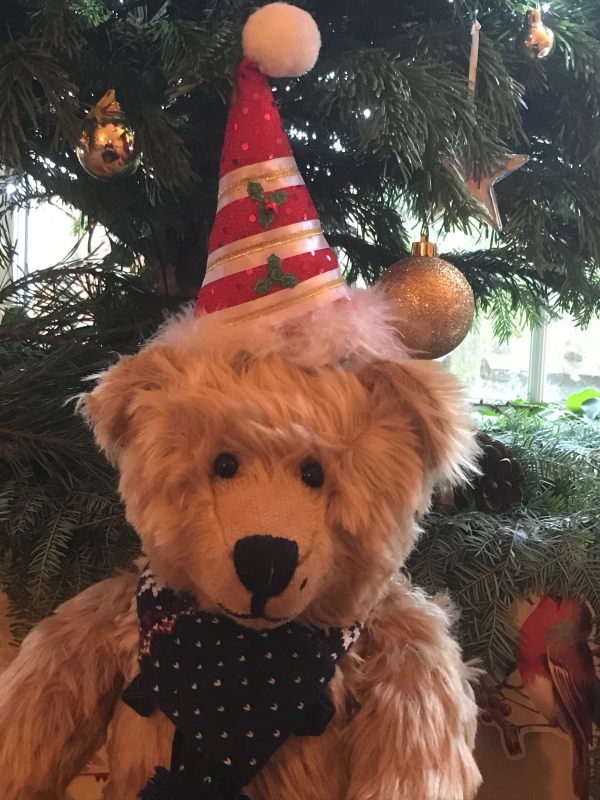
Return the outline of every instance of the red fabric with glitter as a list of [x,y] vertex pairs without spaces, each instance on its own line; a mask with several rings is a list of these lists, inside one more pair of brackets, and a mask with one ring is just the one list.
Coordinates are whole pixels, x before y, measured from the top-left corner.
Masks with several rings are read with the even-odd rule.
[[244,58],[238,68],[236,76],[236,87],[227,124],[226,136],[221,158],[220,177],[227,175],[232,170],[255,163],[293,155],[288,139],[282,125],[279,113],[266,78],[252,62]]
[[[258,295],[255,289],[258,280],[267,276],[268,268],[265,264],[258,267],[225,277],[210,284],[204,289],[198,303],[198,310],[202,312],[211,313],[231,306],[230,299],[235,296],[236,303],[244,303],[255,299],[259,296],[263,296],[281,291],[284,287],[278,284],[264,295]],[[301,281],[305,280],[335,269],[337,265],[337,258],[331,249],[327,248],[307,254],[303,254],[282,260],[282,268],[284,272],[291,272]]]
[[[231,247],[227,253],[218,255],[239,271],[210,282],[210,267],[198,298],[196,314],[212,313],[240,306],[240,316],[251,310],[252,301],[284,291],[285,295],[303,297],[303,282],[338,269],[336,254],[321,241],[319,250],[313,250],[314,238],[321,232],[315,229],[303,232],[289,227],[307,221],[318,221],[318,215],[309,191],[299,177],[291,148],[267,79],[254,63],[245,58],[238,67],[234,94],[227,123],[220,169],[220,201],[222,206],[217,213],[209,243],[209,256],[222,247]],[[292,274],[297,280],[296,286],[275,281],[266,291],[264,278],[269,277],[267,263],[271,255],[279,257],[282,274]],[[244,257],[235,258],[235,252],[245,252],[244,241],[249,237],[259,237],[249,246],[255,255],[258,251],[263,264],[252,268],[245,268]],[[284,259],[277,250],[287,242],[295,242],[293,254]],[[278,230],[277,243],[261,242],[260,234]],[[258,184],[263,196],[247,195],[252,183]],[[245,167],[244,176],[232,175],[227,183],[228,174]],[[313,282],[304,294],[318,292],[318,286]],[[284,158],[292,160],[286,164],[269,162]],[[265,222],[265,208],[273,215],[269,222]],[[329,282],[324,278],[323,284],[336,283],[335,272]],[[263,310],[269,305],[261,304]]]
[[[261,233],[265,230],[259,220],[259,206],[256,200],[247,197],[236,201],[224,206],[218,213],[211,234],[209,248],[210,253],[221,247],[243,238]],[[288,200],[274,211],[274,220],[267,230],[271,230],[284,226],[308,220],[317,219],[317,213],[310,195],[306,186],[302,184],[286,188]],[[267,189],[266,196],[271,193]]]

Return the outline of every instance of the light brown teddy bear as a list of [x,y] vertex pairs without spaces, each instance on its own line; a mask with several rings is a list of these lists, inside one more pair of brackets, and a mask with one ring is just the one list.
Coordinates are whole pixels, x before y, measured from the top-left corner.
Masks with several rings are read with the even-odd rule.
[[[16,659],[0,679],[0,779],[2,800],[62,800],[69,783],[106,739],[112,769],[105,800],[470,800],[481,780],[472,755],[477,711],[445,603],[432,601],[398,574],[420,530],[414,518],[427,509],[436,482],[463,480],[473,464],[474,448],[469,415],[455,379],[436,363],[407,359],[394,331],[392,310],[378,293],[347,290],[296,165],[264,74],[301,74],[317,56],[319,35],[306,12],[276,3],[255,13],[247,25],[221,165],[218,206],[206,275],[196,310],[174,319],[137,356],[121,359],[80,402],[100,445],[118,468],[127,517],[142,539],[145,556],[140,572],[109,578],[68,602],[27,637]],[[287,61],[281,65],[270,48],[264,58],[262,39],[279,42]],[[303,60],[285,42],[291,31],[301,32]]]

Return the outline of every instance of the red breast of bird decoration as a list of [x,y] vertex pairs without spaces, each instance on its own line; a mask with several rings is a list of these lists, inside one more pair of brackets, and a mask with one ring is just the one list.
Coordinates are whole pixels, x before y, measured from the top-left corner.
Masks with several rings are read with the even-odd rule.
[[517,662],[522,681],[528,696],[537,709],[549,722],[569,735],[573,751],[572,774],[574,792],[580,800],[589,798],[589,747],[592,743],[592,728],[596,711],[596,688],[597,680],[594,661],[589,641],[592,635],[592,616],[589,608],[582,600],[559,597],[544,596],[522,626],[518,641]]

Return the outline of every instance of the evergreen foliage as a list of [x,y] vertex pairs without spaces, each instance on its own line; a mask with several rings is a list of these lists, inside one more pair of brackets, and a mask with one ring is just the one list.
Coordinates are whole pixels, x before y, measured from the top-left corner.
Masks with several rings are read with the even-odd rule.
[[0,584],[7,588],[19,626],[19,634],[62,601],[129,562],[139,547],[135,535],[123,520],[123,510],[116,492],[116,475],[95,446],[89,431],[75,413],[75,397],[90,387],[86,377],[104,370],[121,353],[134,352],[163,315],[163,301],[151,290],[145,277],[111,269],[99,261],[92,263],[71,262],[58,268],[39,272],[0,290],[0,303],[11,304],[0,328],[0,551]]
[[[323,35],[323,51],[315,70],[300,80],[276,81],[277,97],[331,244],[341,249],[350,281],[360,276],[370,282],[407,251],[410,221],[429,222],[433,211],[441,210],[444,230],[478,230],[472,202],[441,163],[446,156],[464,156],[475,171],[487,172],[507,148],[531,154],[530,164],[499,187],[506,229],[475,252],[454,258],[470,280],[482,305],[498,317],[498,332],[506,334],[507,307],[535,320],[546,306],[570,311],[584,324],[600,307],[599,257],[600,253],[600,6],[593,0],[556,0],[545,19],[557,34],[557,52],[539,64],[524,57],[515,43],[524,27],[527,4],[513,0],[429,0],[423,1],[305,0],[302,4],[315,15]],[[234,67],[240,56],[240,29],[254,3],[242,0],[3,0],[0,10],[0,163],[13,179],[30,178],[28,191],[56,195],[80,209],[89,224],[102,223],[115,239],[160,272],[175,269],[181,294],[190,294],[200,282],[215,205],[218,161]],[[143,170],[125,181],[98,182],[83,173],[73,153],[84,110],[113,86],[138,132],[144,155]],[[483,26],[476,96],[470,97],[466,82],[471,26],[476,7]],[[23,200],[14,196],[5,211]]]
[[[0,575],[19,618],[31,624],[61,600],[130,559],[138,547],[115,494],[116,480],[68,401],[86,388],[85,377],[105,368],[120,353],[133,352],[180,299],[166,296],[167,275],[176,274],[178,296],[191,296],[200,282],[215,207],[219,156],[243,21],[254,4],[245,0],[0,0],[0,172],[15,191],[0,196],[0,271],[12,263],[15,248],[1,223],[12,210],[29,202],[58,197],[82,212],[81,234],[100,222],[108,230],[112,249],[106,257],[66,262],[0,288]],[[498,334],[509,335],[517,315],[535,321],[552,309],[569,311],[583,324],[600,308],[600,5],[594,0],[556,0],[546,20],[557,35],[557,53],[539,64],[522,57],[515,42],[523,27],[527,4],[516,0],[487,0],[478,7],[483,28],[476,98],[467,92],[466,78],[475,0],[376,0],[305,0],[302,4],[315,15],[323,35],[323,52],[314,71],[300,80],[275,82],[276,96],[330,243],[340,250],[349,280],[374,281],[384,268],[406,254],[413,220],[428,224],[433,211],[441,211],[443,230],[478,231],[473,203],[441,163],[446,156],[464,156],[473,169],[487,172],[506,150],[529,153],[532,161],[497,189],[507,227],[475,251],[448,255],[472,283],[480,308],[492,313]],[[410,568],[417,581],[433,591],[450,588],[462,609],[463,638],[468,655],[481,657],[488,668],[502,672],[510,662],[510,603],[521,594],[568,586],[599,607],[598,454],[598,426],[578,420],[556,426],[518,413],[502,418],[498,430],[523,459],[529,483],[525,505],[509,516],[494,517],[475,512],[431,516]],[[85,111],[112,86],[136,129],[143,149],[143,169],[123,181],[98,182],[83,173],[73,153]]]
[[526,480],[523,506],[505,515],[486,514],[475,510],[453,513],[430,513],[426,519],[425,532],[408,565],[408,569],[416,583],[433,592],[448,591],[460,610],[459,630],[466,657],[479,659],[489,673],[501,679],[515,668],[514,603],[519,599],[552,592],[586,599],[600,618],[600,424],[571,414],[554,423],[524,410],[510,411],[484,427],[486,431],[508,445],[522,464]]

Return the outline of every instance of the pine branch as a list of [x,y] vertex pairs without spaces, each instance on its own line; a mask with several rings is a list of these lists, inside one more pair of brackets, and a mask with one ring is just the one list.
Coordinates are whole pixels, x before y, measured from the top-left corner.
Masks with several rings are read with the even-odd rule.
[[575,418],[558,423],[550,423],[520,410],[501,416],[487,427],[490,432],[507,443],[522,462],[526,477],[524,504],[509,515],[492,515],[475,512],[428,515],[424,534],[409,563],[409,570],[415,582],[435,592],[448,590],[461,611],[460,632],[466,656],[480,659],[491,674],[503,677],[514,661],[515,635],[514,603],[525,598],[553,592],[586,599],[594,609],[599,607],[600,555],[600,426]]

